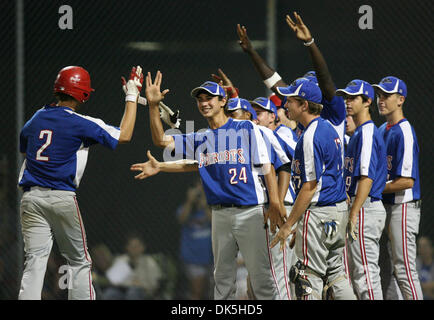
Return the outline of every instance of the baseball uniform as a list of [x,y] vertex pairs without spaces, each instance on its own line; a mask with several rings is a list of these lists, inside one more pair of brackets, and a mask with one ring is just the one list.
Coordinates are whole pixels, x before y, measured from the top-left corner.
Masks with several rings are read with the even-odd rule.
[[[297,143],[292,164],[291,176],[297,196],[305,182],[316,181],[317,186],[309,206],[302,216],[296,227],[296,238],[295,251],[297,257],[307,269],[305,276],[311,283],[313,292],[305,297],[309,299],[322,299],[324,289],[332,288],[336,299],[356,299],[346,278],[343,262],[343,250],[345,245],[346,231],[348,216],[345,188],[343,177],[343,145],[340,137],[330,122],[320,117],[315,117],[304,130]],[[320,104],[322,97],[321,92],[318,87],[305,79],[298,79],[291,86],[276,88],[282,95],[292,97],[296,96]]]
[[87,247],[86,236],[75,192],[83,175],[87,160],[89,147],[97,142],[111,149],[116,148],[120,134],[119,128],[107,125],[101,120],[78,114],[68,107],[46,105],[35,113],[31,119],[25,124],[20,134],[20,151],[26,155],[19,177],[19,184],[24,192],[21,202],[20,210],[25,254],[25,267],[18,299],[40,299],[47,263],[53,243],[53,236],[62,255],[68,262],[70,268],[72,285],[69,291],[68,299],[95,299],[95,293],[92,285],[91,266],[92,262]]
[[214,259],[214,276],[215,282],[214,299],[234,299],[236,290],[236,258],[239,250],[242,254],[250,277],[254,293],[258,299],[279,299],[277,285],[274,273],[271,266],[272,260],[270,254],[267,231],[264,227],[264,207],[268,200],[265,184],[260,177],[262,165],[270,163],[269,155],[266,144],[258,127],[250,121],[236,121],[229,117],[227,122],[219,128],[214,130],[209,128],[205,131],[173,136],[175,144],[175,154],[182,154],[184,158],[198,161],[198,167],[207,200],[212,209],[212,244]]
[[[410,124],[407,119],[404,118],[394,125],[390,126],[386,123],[379,128],[380,132],[384,139],[386,145],[387,155],[387,180],[390,181],[398,177],[410,177],[414,179],[414,187],[396,193],[383,195],[383,202],[387,213],[386,228],[390,244],[394,276],[398,283],[399,288],[404,298],[414,300],[423,299],[421,288],[415,262],[416,258],[416,237],[419,231],[420,215],[420,200],[419,163],[419,148],[416,135],[414,129]],[[396,292],[393,297],[397,296]]]
[[358,182],[361,176],[365,176],[372,179],[373,183],[368,197],[359,212],[356,228],[358,235],[358,240],[349,242],[349,260],[353,286],[360,300],[383,300],[380,275],[380,269],[378,264],[379,256],[379,243],[386,219],[386,213],[383,205],[381,201],[387,173],[386,164],[386,154],[383,140],[378,130],[372,121],[367,121],[357,128],[350,140],[345,160],[345,174],[347,191],[353,202],[357,192]]

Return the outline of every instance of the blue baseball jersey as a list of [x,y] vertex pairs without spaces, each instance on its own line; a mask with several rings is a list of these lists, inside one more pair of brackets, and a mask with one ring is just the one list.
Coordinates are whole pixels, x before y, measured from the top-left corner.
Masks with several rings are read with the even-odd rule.
[[29,121],[23,127],[20,134],[20,152],[26,154],[18,180],[20,186],[25,187],[38,186],[60,190],[75,191],[78,187],[86,166],[88,155],[89,146],[98,143],[115,150],[121,133],[119,128],[105,124],[102,120],[78,114],[68,107],[47,105],[37,111]]
[[379,129],[386,145],[387,161],[387,181],[391,181],[399,177],[410,177],[414,179],[414,187],[392,194],[383,194],[383,203],[398,204],[420,199],[419,163],[419,148],[416,135],[414,129],[410,124],[407,119],[402,119],[396,124],[389,127],[385,122]]
[[349,196],[352,197],[356,195],[359,181],[361,176],[365,176],[373,180],[372,186],[369,195],[372,200],[381,200],[386,181],[387,172],[386,161],[386,150],[383,138],[374,123],[370,120],[361,125],[356,129],[349,142],[345,159],[345,173],[346,189]]
[[209,205],[222,204],[247,205],[255,205],[267,203],[268,199],[265,187],[261,177],[263,164],[270,164],[269,152],[270,148],[266,143],[258,126],[247,120],[236,120],[229,118],[227,122],[219,128],[185,134],[173,135],[175,146],[174,155],[182,154],[183,158],[197,161],[199,171],[206,196]]
[[[213,261],[211,234],[211,221],[206,216],[206,212],[203,210],[194,210],[190,215],[187,221],[182,225],[180,244],[180,255],[182,260],[187,263],[205,265],[210,265]],[[179,216],[182,211],[182,206],[177,209],[177,216]]]
[[346,200],[346,195],[343,174],[343,167],[341,159],[342,151],[342,143],[339,136],[336,131],[329,122],[320,117],[311,121],[301,136],[297,143],[292,164],[292,178],[297,196],[304,182],[317,180],[317,187],[311,203],[321,206],[331,205]]
[[[279,125],[274,131],[279,138],[283,149],[291,162],[294,157],[295,149],[298,139],[297,133],[295,131],[284,125]],[[294,186],[291,179],[288,189],[288,191],[285,197],[284,201],[293,204],[295,200],[295,191]]]

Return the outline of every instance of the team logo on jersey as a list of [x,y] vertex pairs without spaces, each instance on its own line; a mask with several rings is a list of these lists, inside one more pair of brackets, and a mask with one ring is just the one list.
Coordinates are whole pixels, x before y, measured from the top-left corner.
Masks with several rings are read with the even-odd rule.
[[392,170],[392,163],[393,157],[390,155],[388,155],[387,158],[387,168],[388,170]]
[[344,163],[346,171],[347,170],[351,172],[349,173],[353,173],[354,168],[353,166],[354,162],[354,158],[346,157],[345,158]]
[[246,160],[244,156],[244,152],[242,148],[237,149],[233,149],[210,153],[199,153],[199,163],[198,167],[200,168],[204,166],[212,165],[217,163],[222,164],[231,163],[235,163],[240,162],[238,163],[245,164]]

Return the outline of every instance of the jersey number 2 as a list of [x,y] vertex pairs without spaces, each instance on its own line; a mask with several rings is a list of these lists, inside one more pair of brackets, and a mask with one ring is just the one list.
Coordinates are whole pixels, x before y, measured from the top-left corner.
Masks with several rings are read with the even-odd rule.
[[44,136],[47,136],[46,141],[38,150],[36,154],[36,160],[41,161],[49,161],[49,158],[50,157],[41,155],[44,150],[51,144],[52,140],[52,131],[50,130],[41,130],[39,135],[39,139],[44,139]]
[[235,180],[237,176],[237,170],[238,169],[234,168],[229,169],[229,174],[233,175],[232,176],[230,180],[230,184],[238,184],[239,179],[245,183],[247,183],[246,167],[242,167],[240,173],[238,177],[238,180]]

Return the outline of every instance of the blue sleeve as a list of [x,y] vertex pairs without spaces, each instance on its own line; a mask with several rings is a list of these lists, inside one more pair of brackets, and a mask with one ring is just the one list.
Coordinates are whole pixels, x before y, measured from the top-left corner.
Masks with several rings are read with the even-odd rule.
[[81,133],[84,141],[85,147],[98,143],[113,150],[117,147],[119,139],[120,133],[120,129],[117,127],[105,124],[102,120],[85,116],[87,117],[78,117],[76,118],[81,128]]
[[343,97],[339,96],[334,96],[331,101],[328,101],[324,96],[322,99],[323,111],[322,109],[321,116],[322,118],[330,121],[332,124],[337,125],[341,124],[345,120],[346,116],[346,110],[345,103]]

